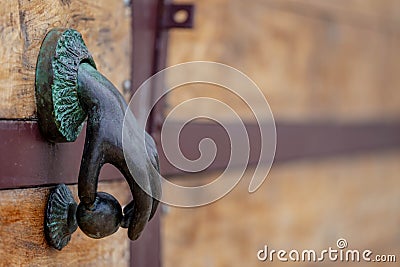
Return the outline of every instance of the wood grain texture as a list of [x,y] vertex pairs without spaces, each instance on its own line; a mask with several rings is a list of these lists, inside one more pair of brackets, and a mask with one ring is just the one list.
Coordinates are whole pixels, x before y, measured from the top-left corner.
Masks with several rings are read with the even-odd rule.
[[[257,0],[251,1],[231,0],[203,1],[196,1],[196,16],[195,29],[188,31],[171,31],[169,52],[169,65],[195,60],[207,60],[225,63],[242,71],[255,81],[268,100],[276,119],[296,121],[315,120],[348,121],[395,120],[400,113],[400,75],[400,54],[398,50],[400,43],[400,2],[395,0],[378,1],[374,0],[334,0],[330,1],[310,0]],[[250,109],[239,99],[222,88],[202,84],[179,87],[168,98],[171,108],[188,99],[203,96],[213,97],[230,105],[246,120],[252,120]],[[177,116],[198,113],[210,114],[216,118],[229,119],[233,117],[222,110],[217,110],[206,105],[198,105],[195,110],[188,104]],[[254,94],[245,87],[239,93],[246,98],[254,98]],[[257,104],[251,107],[256,111],[263,112],[263,102],[256,99]]]
[[47,32],[54,27],[63,27],[74,28],[80,32],[93,56],[99,70],[114,83],[117,88],[121,88],[124,80],[130,78],[130,49],[131,45],[130,22],[130,8],[124,6],[123,1],[105,0],[96,1],[60,0],[0,0],[0,104],[0,118],[14,119],[35,117],[35,107],[34,87],[36,60],[42,40]]
[[[120,228],[117,233],[103,239],[97,240],[89,238],[78,229],[73,235],[69,244],[61,251],[59,251],[48,246],[45,240],[43,231],[44,213],[48,195],[51,187],[40,188],[5,190],[0,191],[0,266],[128,266],[130,261],[129,246],[129,241],[126,230]],[[127,204],[130,199],[130,191],[125,181],[120,181],[109,183],[99,183],[99,191],[105,191],[115,196],[122,205]],[[75,197],[77,196],[77,186],[69,186]]]
[[[400,212],[400,187],[399,172],[400,150],[388,152],[365,154],[361,155],[320,160],[307,160],[275,165],[262,186],[255,193],[249,194],[247,190],[253,171],[249,170],[245,175],[239,185],[225,197],[207,206],[191,209],[169,208],[162,221],[163,258],[166,267],[190,266],[195,267],[212,266],[216,267],[269,266],[365,266],[369,264],[325,260],[324,262],[287,262],[283,263],[278,260],[262,262],[257,260],[257,251],[268,245],[268,249],[300,250],[311,249],[321,251],[330,247],[336,249],[336,241],[340,238],[345,238],[349,244],[347,249],[372,250],[374,256],[378,254],[396,255],[398,263],[385,263],[384,266],[398,266],[400,243]],[[220,173],[207,173],[200,175],[194,175],[179,177],[171,181],[186,186],[203,185],[217,178]]]

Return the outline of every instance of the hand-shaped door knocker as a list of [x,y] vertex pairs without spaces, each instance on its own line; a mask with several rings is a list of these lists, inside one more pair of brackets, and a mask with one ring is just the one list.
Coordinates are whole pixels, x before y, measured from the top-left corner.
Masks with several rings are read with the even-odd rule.
[[[41,132],[50,142],[74,142],[81,130],[87,116],[87,126],[85,143],[78,180],[78,194],[80,201],[79,205],[76,204],[69,189],[63,184],[59,185],[50,193],[45,214],[45,235],[49,244],[60,251],[69,241],[73,232],[79,227],[89,237],[100,238],[113,234],[120,226],[128,229],[128,237],[133,240],[137,239],[147,223],[155,213],[161,193],[157,148],[151,136],[139,131],[134,117],[122,96],[109,80],[96,70],[95,64],[79,33],[71,29],[53,29],[46,35],[39,53],[36,70],[36,94],[38,121]],[[134,199],[122,210],[120,204],[112,195],[102,192],[96,192],[100,170],[105,163],[113,164],[126,178]],[[123,130],[137,142],[143,141],[144,153],[138,153],[134,148],[124,152],[122,146],[122,134],[125,115],[128,121]],[[128,167],[133,165],[135,169],[132,173]],[[136,183],[140,178],[140,186]],[[143,136],[142,140],[137,136]],[[147,192],[151,192],[151,197]]]

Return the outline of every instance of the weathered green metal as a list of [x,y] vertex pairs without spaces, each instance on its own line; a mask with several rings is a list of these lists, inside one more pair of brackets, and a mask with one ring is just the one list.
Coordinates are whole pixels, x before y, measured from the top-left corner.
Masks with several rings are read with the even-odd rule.
[[71,236],[76,230],[78,226],[75,215],[77,209],[77,205],[73,197],[71,192],[66,185],[60,184],[51,191],[48,199],[45,217],[45,233],[46,239],[52,247],[60,250],[67,245],[71,238]]
[[[85,143],[78,180],[78,194],[80,201],[78,208],[65,184],[58,186],[50,195],[46,212],[45,235],[49,245],[61,250],[68,242],[77,224],[85,234],[93,238],[102,238],[115,232],[120,226],[128,229],[128,237],[134,241],[139,237],[145,226],[155,213],[161,193],[158,158],[155,142],[148,134],[137,128],[136,120],[122,96],[110,81],[95,69],[95,65],[79,33],[70,29],[54,29],[47,34],[40,50],[36,73],[36,93],[39,124],[43,134],[49,141],[56,142],[74,141],[80,132],[84,119],[88,115]],[[117,200],[107,193],[97,192],[98,178],[101,168],[106,163],[112,164],[122,173],[129,185],[133,199],[123,210]],[[124,153],[122,145],[122,133],[125,116],[127,116],[126,128],[128,136],[135,137],[132,146],[134,150]],[[127,162],[136,166],[136,178],[146,182],[146,192],[153,192],[151,197],[136,183],[128,167]],[[144,143],[146,149],[141,149]]]
[[77,92],[78,84],[77,78],[79,66],[81,62],[86,62],[95,68],[95,64],[84,42],[80,33],[72,29],[65,29],[57,28],[48,32],[41,46],[39,53],[36,70],[36,90],[37,112],[41,131],[49,141],[56,142],[70,142],[75,141],[81,130],[83,122],[86,117],[86,113],[82,108],[79,101]]

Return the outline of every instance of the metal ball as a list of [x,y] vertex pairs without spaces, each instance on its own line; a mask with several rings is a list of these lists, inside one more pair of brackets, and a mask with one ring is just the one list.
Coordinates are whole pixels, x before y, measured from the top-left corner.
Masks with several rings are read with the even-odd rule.
[[107,193],[102,192],[98,192],[95,201],[92,205],[88,207],[82,204],[82,202],[78,205],[77,212],[77,222],[81,230],[87,235],[92,238],[96,238],[97,239],[105,237],[112,234],[117,231],[120,225],[122,218],[122,210],[120,205],[118,201],[111,195]]

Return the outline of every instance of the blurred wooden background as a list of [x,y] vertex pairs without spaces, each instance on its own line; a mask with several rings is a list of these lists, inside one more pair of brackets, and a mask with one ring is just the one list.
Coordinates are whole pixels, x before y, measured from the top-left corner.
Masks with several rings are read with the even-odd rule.
[[[195,1],[197,12],[194,30],[177,30],[170,35],[169,65],[196,60],[209,60],[227,64],[249,75],[266,95],[277,120],[336,120],[345,121],[396,120],[400,111],[400,74],[400,54],[398,50],[400,43],[400,3],[396,0],[331,0],[327,1],[315,0],[253,0],[249,1],[231,0]],[[169,98],[172,106],[192,97],[208,95],[227,101],[246,117],[248,113],[240,101],[226,91],[213,87],[208,89],[203,85],[196,89],[183,87],[174,91]],[[193,112],[189,106],[187,112]],[[208,107],[196,107],[204,110]]]
[[[400,113],[400,2],[396,0],[247,0],[196,0],[196,29],[185,31],[172,31],[169,49],[169,65],[195,60],[208,60],[224,63],[242,71],[255,81],[267,98],[276,120],[292,123],[317,122],[353,123],[398,122]],[[400,151],[394,148],[390,150],[314,160],[304,160],[274,165],[269,176],[259,191],[251,195],[246,192],[248,183],[245,179],[231,194],[215,203],[202,208],[188,209],[169,208],[163,219],[163,258],[166,267],[195,266],[282,266],[282,263],[259,263],[255,253],[265,245],[275,249],[324,249],[330,246],[335,247],[337,239],[346,237],[350,248],[370,249],[376,254],[396,254],[400,248],[399,212],[400,198],[400,182],[397,177],[400,170]],[[237,97],[218,87],[202,85],[182,86],[169,95],[168,102],[170,109],[185,100],[200,96],[210,96],[229,104],[248,122],[253,119],[249,110]],[[229,121],[230,115],[204,106],[181,108],[182,119],[201,110]],[[216,177],[218,173],[205,174],[176,177],[175,182],[204,183]],[[311,266],[307,262],[298,266]],[[242,95],[250,94],[243,89]],[[345,263],[334,263],[339,266]]]

